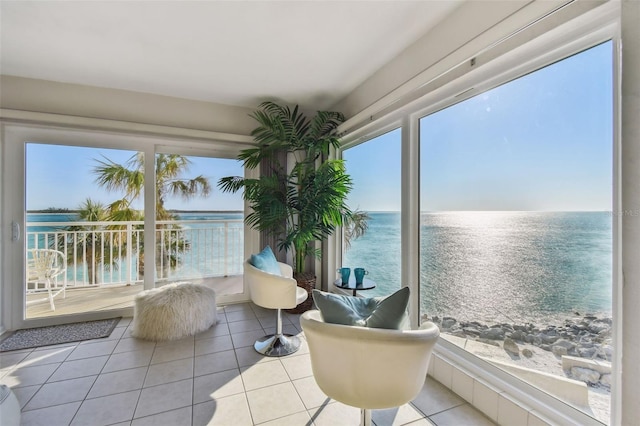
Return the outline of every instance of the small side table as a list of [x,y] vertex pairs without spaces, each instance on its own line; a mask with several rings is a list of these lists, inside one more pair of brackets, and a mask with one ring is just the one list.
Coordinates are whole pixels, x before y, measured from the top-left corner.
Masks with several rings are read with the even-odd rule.
[[368,290],[376,288],[376,283],[370,279],[364,278],[362,284],[356,285],[355,278],[351,276],[347,284],[343,284],[341,279],[337,279],[334,283],[336,287],[347,290],[352,290],[352,295],[356,297],[356,292],[359,290]]

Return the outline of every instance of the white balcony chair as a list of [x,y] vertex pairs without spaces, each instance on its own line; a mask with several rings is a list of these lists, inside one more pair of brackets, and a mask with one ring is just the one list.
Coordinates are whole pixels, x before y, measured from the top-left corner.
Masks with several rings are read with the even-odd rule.
[[409,402],[416,397],[424,386],[431,353],[439,335],[439,328],[434,323],[426,323],[418,330],[395,330],[324,323],[320,310],[310,310],[301,315],[300,321],[309,347],[313,374],[318,386],[327,396],[345,404],[361,409],[361,425],[371,425],[371,409],[385,409],[400,406]]
[[66,278],[59,281],[58,277],[64,274],[67,268],[65,254],[59,251],[50,249],[31,249],[27,251],[27,268],[26,291],[27,295],[35,293],[46,293],[47,297],[41,299],[31,300],[27,302],[28,305],[34,303],[48,300],[51,308],[55,312],[54,298],[60,294],[66,297]]
[[274,357],[287,355],[296,352],[300,346],[300,339],[296,336],[283,334],[281,309],[292,309],[307,299],[308,295],[306,290],[297,286],[296,280],[292,278],[293,274],[292,266],[279,262],[281,276],[265,272],[244,261],[244,275],[249,288],[251,299],[256,305],[269,309],[277,309],[276,328],[275,333],[257,340],[254,345],[254,349],[261,354]]

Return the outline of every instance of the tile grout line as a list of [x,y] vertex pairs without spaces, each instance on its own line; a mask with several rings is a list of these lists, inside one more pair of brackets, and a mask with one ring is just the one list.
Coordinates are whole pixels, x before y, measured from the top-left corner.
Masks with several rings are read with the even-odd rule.
[[[255,421],[253,413],[251,409],[251,405],[249,403],[246,384],[242,372],[242,368],[240,367],[240,363],[237,352],[237,348],[231,336],[231,330],[228,326],[230,338],[237,366],[240,379],[242,384],[244,400],[247,406],[252,425],[255,425]],[[255,311],[254,314],[255,316]],[[195,426],[197,425],[192,425]]]
[[[40,384],[38,389],[21,408],[21,412],[34,411],[38,409],[26,410],[25,409],[28,405],[33,399],[44,387],[48,382],[48,381],[63,364],[69,356],[79,345],[79,343],[75,343],[77,344],[66,346],[61,347],[69,347],[73,346],[74,348],[70,353],[66,355],[62,361],[59,364],[44,381],[44,382]],[[33,348],[27,357],[32,354],[36,352],[38,348]],[[14,367],[17,371],[19,364]],[[62,404],[56,404],[53,406],[64,405]],[[40,407],[43,408],[48,408],[46,407]],[[24,361],[25,357],[22,361]]]
[[[83,358],[79,358],[76,360],[70,360],[68,359],[78,348],[83,347],[82,342],[78,342],[74,345],[69,345],[69,347],[73,346],[73,350],[64,358],[60,364],[47,378],[43,384],[41,384],[39,388],[24,405],[21,409],[22,412],[34,411],[38,409],[30,410],[23,410],[31,401],[43,388],[47,384],[58,383],[79,378],[90,377],[94,375],[75,377],[71,379],[66,379],[53,382],[48,382],[51,378],[63,365],[66,362],[72,362],[87,359],[96,358],[104,355],[91,356]],[[82,405],[87,399],[87,397],[95,385],[98,378],[109,360],[107,359],[100,372],[96,374],[92,384],[86,394],[81,401],[71,401],[59,404],[50,405],[45,407],[41,407],[40,409],[44,409],[52,407],[70,404],[76,402],[81,402],[71,419],[71,423],[75,419]],[[109,358],[113,353],[117,344],[116,344],[109,354]],[[103,342],[96,339],[91,339],[97,341],[94,343],[101,343]],[[120,327],[116,327],[111,331],[113,332]],[[37,348],[28,354],[35,353]]]
[[[198,340],[195,336],[188,342],[183,342],[191,347],[192,354],[191,355],[192,362],[191,375],[192,384],[191,388],[192,396],[191,394],[190,406],[188,405],[181,407],[164,410],[160,407],[161,411],[149,414],[136,418],[135,417],[136,412],[140,407],[142,393],[146,388],[144,387],[147,379],[150,377],[150,368],[155,365],[162,365],[176,360],[164,361],[156,364],[152,364],[154,357],[163,345],[159,346],[155,341],[150,356],[146,365],[138,367],[132,367],[105,373],[104,371],[108,363],[112,356],[116,355],[116,350],[116,349],[124,340],[128,339],[126,331],[130,329],[130,325],[122,327],[117,327],[114,331],[118,328],[124,328],[123,332],[118,338],[114,339],[115,344],[111,350],[105,355],[109,355],[105,363],[95,377],[83,399],[79,401],[72,401],[60,404],[56,404],[41,408],[44,409],[79,402],[78,407],[70,418],[70,422],[80,419],[79,415],[82,407],[85,402],[99,398],[101,397],[87,398],[93,389],[97,389],[96,385],[99,378],[107,374],[131,370],[142,367],[146,368],[140,389],[133,389],[139,391],[137,399],[133,408],[131,418],[124,422],[130,425],[136,420],[144,419],[178,410],[182,410],[189,409],[191,413],[191,425],[196,426],[197,422],[195,415],[195,392],[196,388],[195,384],[196,378],[196,348]],[[299,390],[295,385],[292,373],[295,374],[297,370],[294,368],[291,373],[285,366],[286,360],[291,359],[293,360],[307,354],[296,353],[288,356],[275,358],[273,361],[279,361],[279,365],[284,369],[287,380],[282,384],[289,383],[293,386],[295,394],[300,400],[303,408],[299,411],[279,416],[261,423],[260,424],[281,420],[293,415],[300,416],[304,411],[309,418],[307,425],[314,425],[314,419],[318,419],[317,415],[324,407],[328,406],[326,399],[320,407],[308,409]],[[237,393],[224,396],[230,396],[244,394],[244,399],[252,424],[256,425],[254,415],[257,414],[253,412],[249,404],[248,393],[244,377],[241,370],[239,350],[244,354],[245,350],[250,351],[254,351],[253,346],[242,346],[236,347],[236,344],[232,338],[233,334],[229,328],[229,323],[227,320],[226,325],[228,334],[217,336],[211,336],[206,338],[213,338],[223,336],[228,336],[231,348],[234,351],[233,355],[236,363],[235,371],[240,375],[240,381],[242,384],[242,391]],[[69,353],[64,356],[62,362],[47,375],[45,382],[41,384],[36,384],[38,387],[31,397],[25,402],[25,406],[38,394],[56,372],[63,368],[63,364],[67,364],[76,361],[90,359],[103,356],[103,354],[89,356],[85,358],[81,358],[70,360],[69,359],[78,348],[85,345],[75,344]],[[464,401],[439,411],[435,412],[428,416],[411,401],[408,405],[425,420],[431,424],[437,426],[437,424],[432,417],[470,404]],[[15,371],[19,369],[19,365],[29,356],[37,351],[34,349],[25,353],[25,356],[16,364],[11,367],[10,371]],[[287,318],[292,325],[292,328],[298,330],[301,340],[305,340],[303,332],[295,323],[293,319]],[[115,392],[105,396],[111,396],[125,393],[130,391],[123,391],[121,387],[117,386],[109,392]],[[403,422],[402,425],[408,426],[414,423],[419,424],[421,419]],[[234,370],[235,369],[226,369],[212,373],[202,374],[197,377],[213,374]],[[258,361],[250,363],[249,367],[255,365],[263,364],[261,359],[266,357],[261,356]],[[276,385],[261,386],[260,388],[251,390],[265,389]],[[262,325],[258,319],[263,332],[268,333],[269,331]],[[298,378],[295,380],[313,378],[313,375]],[[135,351],[129,350],[117,353],[118,354],[124,354]],[[201,355],[213,355],[223,351],[219,351]],[[167,383],[161,383],[153,386],[159,386],[164,385]],[[183,380],[183,379],[167,382],[172,383]],[[73,379],[67,379],[52,383],[56,383]],[[125,347],[129,347],[130,343],[128,341]],[[177,359],[184,360],[189,358],[186,357]],[[71,415],[70,409],[67,414]],[[252,356],[249,360],[255,359]],[[373,424],[378,425],[374,420]],[[256,315],[255,310],[252,314]],[[236,311],[241,313],[241,310]],[[180,346],[184,345],[181,342]],[[154,387],[149,385],[149,388]],[[101,343],[99,341],[95,343]],[[85,342],[89,344],[93,343]],[[186,412],[183,414],[186,416]],[[90,376],[81,377],[91,377]]]
[[[36,348],[31,348],[31,350],[27,351],[26,354],[19,362],[12,366],[2,378],[9,376],[12,372],[17,370],[22,362],[30,355],[34,352]],[[33,398],[41,389],[44,384],[44,383],[41,384],[36,384],[33,386],[38,386],[38,388],[24,404],[23,406],[21,403],[21,413],[23,410]],[[46,384],[46,379],[45,382]]]
[[[153,350],[149,359],[148,363],[146,367],[146,371],[143,379],[136,403],[134,407],[130,423],[131,424],[135,418],[135,414],[138,408],[142,395],[144,388],[144,384],[147,378],[149,371],[150,365],[154,355],[157,348],[157,341],[154,344]],[[131,327],[131,321],[130,323],[125,331],[123,335],[126,334],[127,330]]]

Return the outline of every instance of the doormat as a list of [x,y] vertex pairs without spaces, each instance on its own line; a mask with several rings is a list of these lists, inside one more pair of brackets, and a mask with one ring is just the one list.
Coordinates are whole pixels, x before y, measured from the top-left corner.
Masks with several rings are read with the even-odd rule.
[[18,330],[9,335],[0,342],[0,352],[39,347],[108,337],[119,322],[121,317],[111,319],[68,324],[42,327]]

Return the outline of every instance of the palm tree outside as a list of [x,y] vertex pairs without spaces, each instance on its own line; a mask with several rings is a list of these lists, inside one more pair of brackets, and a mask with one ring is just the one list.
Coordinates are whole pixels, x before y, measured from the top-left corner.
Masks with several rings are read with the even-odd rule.
[[350,214],[345,216],[343,223],[343,233],[344,249],[348,251],[351,247],[351,242],[363,236],[367,232],[370,218],[367,212],[359,210],[353,210]]
[[[255,229],[276,237],[279,249],[293,252],[294,264],[294,278],[314,274],[305,270],[307,257],[320,257],[321,253],[312,244],[327,237],[346,221],[353,223],[353,238],[367,230],[364,216],[354,217],[345,202],[353,184],[342,159],[330,159],[330,152],[340,146],[337,129],[344,120],[344,115],[338,112],[319,111],[310,119],[296,106],[292,108],[272,102],[263,102],[258,110],[251,115],[260,125],[251,132],[256,146],[243,150],[238,157],[247,169],[254,169],[266,161],[269,165],[269,173],[263,173],[257,180],[239,176],[230,176],[219,179],[218,186],[224,192],[237,192],[244,189],[243,196],[253,210],[245,219],[245,223]],[[289,164],[285,164],[278,158],[284,152],[292,158]]]
[[[108,220],[114,221],[133,220],[142,220],[143,212],[132,207],[135,201],[142,197],[144,188],[145,162],[143,153],[136,153],[124,164],[118,164],[105,157],[101,160],[96,160],[97,164],[92,172],[97,176],[96,183],[110,191],[116,191],[124,193],[123,198],[113,201],[108,207]],[[201,175],[191,178],[182,177],[189,170],[190,160],[185,156],[174,154],[156,154],[155,161],[156,219],[160,221],[168,221],[177,219],[176,215],[166,209],[165,203],[170,196],[179,196],[185,201],[198,196],[207,197],[211,191],[211,186],[208,179]],[[179,231],[180,226],[175,224],[159,224],[156,231],[157,235],[156,266],[159,277],[166,277],[170,268],[175,268],[179,263],[179,254],[190,249],[190,244]],[[144,244],[141,240],[137,245],[140,249],[138,270],[141,275],[144,271],[143,255],[144,251]]]
[[[118,265],[117,261],[114,257],[112,247],[117,238],[105,238],[105,227],[100,225],[78,226],[74,225],[65,228],[74,236],[70,239],[61,239],[57,241],[57,249],[67,253],[67,262],[71,261],[77,264],[86,264],[87,280],[89,284],[98,284],[100,278],[98,274],[99,266],[103,266],[107,270],[117,269]],[[78,221],[89,222],[101,222],[108,221],[108,212],[105,205],[88,198],[78,207]]]

